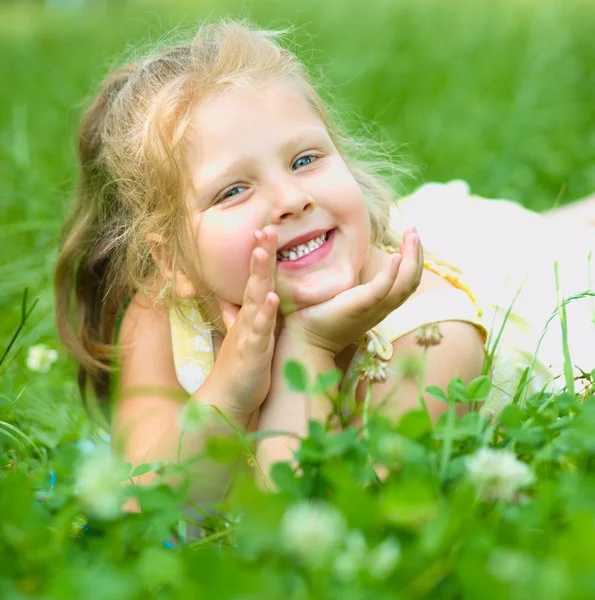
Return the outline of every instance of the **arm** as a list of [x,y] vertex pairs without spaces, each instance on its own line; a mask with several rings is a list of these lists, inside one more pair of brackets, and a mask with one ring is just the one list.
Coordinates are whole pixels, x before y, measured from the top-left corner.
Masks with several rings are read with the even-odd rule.
[[[247,430],[251,415],[244,412],[229,400],[220,378],[210,375],[189,400],[177,380],[174,365],[168,312],[163,308],[151,305],[138,294],[130,304],[122,324],[120,335],[122,354],[119,400],[114,408],[112,424],[112,445],[123,457],[134,465],[155,461],[178,462],[178,450],[182,461],[199,454],[209,435],[235,435],[220,416],[215,421],[218,425],[202,431],[185,431],[182,437],[181,415],[187,401],[215,405],[243,431]],[[193,482],[189,497],[197,503],[217,503],[223,498],[231,477],[231,467],[200,461],[191,465]],[[147,483],[155,479],[155,474],[151,472],[134,479],[137,484]],[[133,503],[127,503],[126,510],[139,510]]]
[[330,353],[315,347],[282,333],[277,340],[273,361],[271,387],[267,398],[261,407],[259,419],[259,431],[284,431],[294,435],[269,437],[260,441],[257,451],[257,460],[264,473],[268,475],[271,465],[278,461],[292,461],[292,451],[299,447],[299,438],[306,436],[309,419],[325,420],[331,412],[331,404],[325,396],[314,396],[309,398],[304,394],[290,391],[283,376],[283,365],[289,360],[297,360],[304,364],[308,373],[309,381],[315,380],[319,374],[335,367],[334,359]]

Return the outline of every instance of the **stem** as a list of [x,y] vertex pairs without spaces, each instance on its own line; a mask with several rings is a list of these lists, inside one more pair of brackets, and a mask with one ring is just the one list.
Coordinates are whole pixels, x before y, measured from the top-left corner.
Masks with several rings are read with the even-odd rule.
[[191,544],[186,545],[186,548],[193,549],[197,548],[210,543],[216,540],[230,535],[233,531],[229,530],[222,530],[214,534],[191,543]]
[[364,402],[363,413],[363,435],[365,440],[369,440],[369,409],[371,397],[371,382],[368,380],[367,385],[366,394]]
[[3,363],[16,340],[20,334],[26,323],[28,318],[38,302],[38,299],[36,299],[27,311],[27,304],[28,288],[26,288],[23,295],[22,305],[21,312],[21,320],[17,328],[7,346],[0,360],[0,366]]
[[440,457],[440,478],[444,480],[452,451],[453,439],[452,433],[453,433],[456,415],[455,414],[455,403],[451,401],[447,415],[447,421],[444,435],[444,439]]
[[418,408],[421,410],[429,417],[429,413],[423,392],[423,383],[425,374],[426,362],[428,347],[425,347],[423,351],[421,362],[421,372],[418,381]]

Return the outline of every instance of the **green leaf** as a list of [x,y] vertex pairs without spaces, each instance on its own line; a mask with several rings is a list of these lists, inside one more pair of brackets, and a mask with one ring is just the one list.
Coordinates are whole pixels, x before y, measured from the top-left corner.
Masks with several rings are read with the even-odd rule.
[[319,421],[313,420],[309,420],[309,426],[308,433],[309,437],[321,445],[325,444],[326,438],[326,433],[323,424]]
[[359,431],[355,428],[349,428],[336,435],[327,438],[326,443],[325,454],[327,458],[329,457],[343,454],[356,443]]
[[571,412],[576,412],[579,407],[576,397],[566,392],[561,392],[556,398],[555,402],[560,411],[561,416],[567,415]]
[[470,402],[469,396],[466,385],[461,378],[458,377],[453,379],[448,383],[447,390],[448,399],[454,403],[465,402]]
[[243,451],[242,443],[237,438],[214,437],[210,437],[205,444],[205,453],[211,458],[217,462],[226,463],[236,461]]
[[438,499],[436,491],[429,482],[420,477],[402,481],[395,485],[385,488],[380,509],[381,513],[389,523],[410,529],[418,529],[438,513]]
[[429,417],[425,411],[409,411],[403,415],[399,423],[399,433],[411,439],[416,440],[426,435],[432,431],[432,424]]
[[144,475],[152,470],[151,464],[149,463],[144,463],[146,464],[141,464],[136,467],[132,472],[130,476],[133,477]]
[[306,463],[319,463],[322,458],[322,449],[321,445],[311,438],[307,438],[303,439],[299,449],[295,453],[298,461],[303,464]]
[[530,367],[526,367],[523,372],[514,394],[513,404],[517,404],[521,397],[521,395],[524,391],[526,387],[530,371]]
[[299,492],[299,486],[294,474],[292,466],[289,462],[278,462],[273,464],[270,470],[270,477],[274,483],[276,483],[279,489],[284,492],[295,495]]
[[332,390],[336,386],[340,383],[342,376],[341,372],[338,368],[334,368],[318,375],[316,383],[313,387],[311,391],[313,393],[321,393]]
[[306,369],[302,363],[294,360],[288,360],[284,366],[284,378],[288,381],[290,390],[300,392],[305,392],[308,387],[308,378]]
[[440,387],[436,386],[429,386],[424,389],[428,394],[434,398],[444,402],[448,403],[448,398]]
[[469,382],[468,389],[468,396],[470,401],[481,401],[486,399],[490,391],[491,387],[491,383],[490,379],[486,376],[481,376]]
[[500,416],[499,422],[502,427],[506,429],[513,428],[520,428],[524,419],[524,412],[519,406],[515,404],[516,405],[509,405],[504,408]]
[[469,412],[462,417],[459,421],[458,428],[459,433],[465,436],[478,436],[483,429],[486,423],[486,418],[481,413],[475,412]]
[[146,587],[151,588],[164,585],[180,586],[184,576],[183,568],[178,554],[166,549],[150,547],[146,549],[137,564],[135,570]]

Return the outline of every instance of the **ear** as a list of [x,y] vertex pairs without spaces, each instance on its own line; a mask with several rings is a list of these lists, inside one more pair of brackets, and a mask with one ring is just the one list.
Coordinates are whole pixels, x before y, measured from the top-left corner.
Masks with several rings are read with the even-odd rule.
[[177,296],[184,299],[190,299],[196,296],[197,292],[196,287],[184,271],[180,269],[172,270],[166,246],[163,242],[163,236],[155,233],[150,233],[147,237],[152,257],[159,270],[159,275],[168,283],[174,283]]

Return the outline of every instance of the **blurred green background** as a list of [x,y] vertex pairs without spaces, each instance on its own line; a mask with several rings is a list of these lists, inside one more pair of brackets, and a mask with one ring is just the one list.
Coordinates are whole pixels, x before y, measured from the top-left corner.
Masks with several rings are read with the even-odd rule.
[[[200,20],[229,14],[248,18],[265,27],[297,26],[298,52],[334,98],[353,132],[361,133],[367,126],[378,140],[394,143],[401,158],[414,169],[415,177],[402,181],[402,191],[410,191],[423,182],[463,178],[478,195],[515,199],[537,211],[576,199],[595,191],[595,3],[591,0],[393,0],[341,1],[189,0],[147,1],[55,0],[46,2],[0,2],[0,342],[7,340],[19,321],[20,299],[25,286],[40,300],[18,345],[21,349],[40,341],[59,348],[53,325],[51,282],[59,229],[69,206],[76,175],[74,151],[76,128],[82,108],[105,73],[138,46],[148,47],[166,37],[172,29],[190,34]],[[27,385],[26,395],[37,389],[23,366],[23,349],[13,362],[11,379],[4,378],[4,395],[13,398]],[[62,355],[64,383],[75,368]]]

